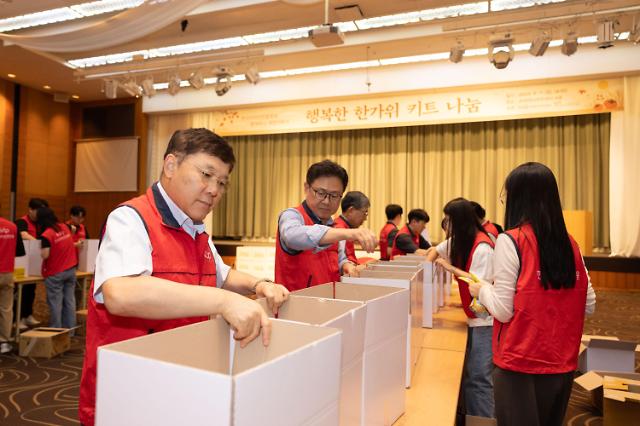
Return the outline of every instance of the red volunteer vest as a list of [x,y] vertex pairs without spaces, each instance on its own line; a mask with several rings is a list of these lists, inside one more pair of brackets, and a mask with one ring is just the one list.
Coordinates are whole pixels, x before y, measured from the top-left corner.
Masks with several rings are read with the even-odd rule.
[[[216,268],[213,254],[208,244],[208,235],[204,233],[198,235],[194,239],[178,225],[161,195],[155,183],[145,194],[123,203],[121,208],[132,208],[139,214],[145,225],[152,247],[152,276],[190,285],[216,286]],[[87,322],[86,349],[81,382],[79,416],[81,423],[86,426],[94,425],[95,418],[95,405],[97,361],[97,347],[125,340],[206,320],[209,317],[196,317],[167,320],[148,320],[139,318],[116,316],[108,312],[104,305],[96,303],[93,297],[89,297]],[[93,294],[93,284],[89,294]]]
[[499,232],[495,225],[489,221],[487,221],[482,225],[486,232],[491,235],[495,237],[497,239]]
[[25,221],[27,224],[27,231],[32,237],[37,238],[37,228],[35,223],[31,221],[31,220],[28,215],[24,216],[20,218]]
[[514,315],[508,323],[502,323],[494,319],[493,344],[493,359],[495,364],[503,369],[530,374],[554,374],[570,372],[576,369],[580,342],[583,329],[588,282],[587,275],[578,246],[571,236],[576,274],[576,283],[573,289],[552,289],[544,290],[539,279],[540,260],[537,241],[531,225],[525,225],[505,232],[514,242],[520,258],[520,268],[514,299]]
[[399,235],[404,234],[409,235],[416,247],[419,247],[419,241],[420,235],[414,235],[410,230],[406,224],[405,226],[398,231],[395,238],[393,243],[391,256],[392,260],[395,256],[407,254],[403,251],[397,247],[397,240]]
[[[334,243],[329,247],[315,254],[313,250],[307,250],[296,252],[291,254],[283,249],[278,230],[276,238],[275,281],[284,285],[288,290],[293,291],[307,287],[330,282],[340,281],[340,275],[338,261],[338,243]],[[306,226],[311,226],[321,221],[312,219],[311,215],[313,214],[304,203],[295,208],[303,217]]]
[[387,222],[381,230],[379,236],[380,258],[382,260],[389,260],[390,256],[387,254],[388,244],[388,239],[389,235],[393,230],[397,230],[396,225],[392,222]]
[[58,231],[52,228],[48,228],[43,232],[41,236],[47,239],[50,244],[50,253],[48,258],[43,260],[41,269],[43,277],[53,276],[70,268],[76,265],[78,261],[76,252],[72,237],[71,232],[66,225],[62,223],[57,223]]
[[[458,282],[459,291],[463,309],[467,317],[473,319],[477,317],[473,311],[468,307],[471,303],[472,299],[469,289],[468,283],[459,279]],[[488,244],[492,248],[494,248],[494,244],[488,235],[482,232],[477,232],[475,240],[470,252],[469,257],[465,266],[464,271],[469,273],[475,251],[480,244]]]
[[[357,258],[355,254],[355,247],[353,241],[345,241],[345,252],[347,259],[355,264],[359,264]],[[344,217],[341,215],[335,219],[334,227],[337,228],[347,229],[351,229],[350,225]]]
[[17,240],[17,226],[13,223],[5,219],[0,217],[0,273],[13,273],[15,260]]
[[68,225],[72,225],[76,227],[76,232],[72,234],[73,239],[74,243],[79,242],[77,241],[82,240],[86,239],[86,229],[84,225],[84,224],[77,225],[75,224],[70,220],[66,222]]

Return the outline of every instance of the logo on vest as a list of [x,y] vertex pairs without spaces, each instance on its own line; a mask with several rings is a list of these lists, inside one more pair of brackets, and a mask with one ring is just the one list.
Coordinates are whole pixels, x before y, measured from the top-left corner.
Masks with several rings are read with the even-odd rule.
[[3,227],[1,228],[0,229],[0,234],[6,234],[10,232],[10,229],[8,228]]
[[211,252],[208,250],[207,249],[204,253],[204,257],[207,261],[211,261],[213,257],[212,256]]
[[537,269],[536,274],[538,281],[541,281],[541,272],[542,271],[538,270]]

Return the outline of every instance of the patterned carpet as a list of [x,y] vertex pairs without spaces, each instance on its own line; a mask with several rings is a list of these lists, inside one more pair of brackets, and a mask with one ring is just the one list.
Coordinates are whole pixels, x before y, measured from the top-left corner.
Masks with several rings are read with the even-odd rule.
[[[22,358],[13,353],[0,356],[0,425],[20,426],[47,425],[77,425],[78,388],[81,373],[84,342],[83,337],[73,337],[71,350],[50,360],[33,358]],[[640,292],[627,292],[599,291],[597,303],[596,314],[586,320],[584,333],[609,335],[629,340],[637,340],[640,335]],[[598,426],[602,425],[602,417],[594,413],[587,394],[575,384],[566,418],[566,424],[573,426],[581,425]],[[636,371],[640,363],[637,358]]]

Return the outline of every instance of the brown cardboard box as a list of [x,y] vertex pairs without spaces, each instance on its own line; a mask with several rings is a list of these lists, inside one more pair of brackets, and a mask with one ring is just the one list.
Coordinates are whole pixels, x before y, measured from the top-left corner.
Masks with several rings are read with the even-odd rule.
[[610,371],[589,371],[589,372],[578,377],[574,381],[579,385],[590,393],[592,404],[600,413],[603,413],[604,387],[605,377],[612,377],[624,379],[640,380],[640,373],[630,373]]
[[640,380],[608,376],[604,376],[604,391],[603,408],[604,426],[610,426],[640,424]]
[[27,357],[37,357],[50,358],[67,351],[70,347],[70,338],[69,329],[59,328],[51,328],[39,327],[20,334],[19,349],[20,356]]

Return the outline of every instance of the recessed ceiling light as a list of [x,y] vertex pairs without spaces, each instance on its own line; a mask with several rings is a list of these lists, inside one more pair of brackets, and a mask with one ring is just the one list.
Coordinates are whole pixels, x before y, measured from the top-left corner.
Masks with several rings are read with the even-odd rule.
[[77,95],[72,95],[72,98],[78,100],[76,99],[80,99],[81,98]]
[[45,85],[42,87],[46,90],[52,89],[51,88],[51,86],[47,85]]
[[12,73],[10,73],[6,75],[10,78],[16,78],[16,75]]

